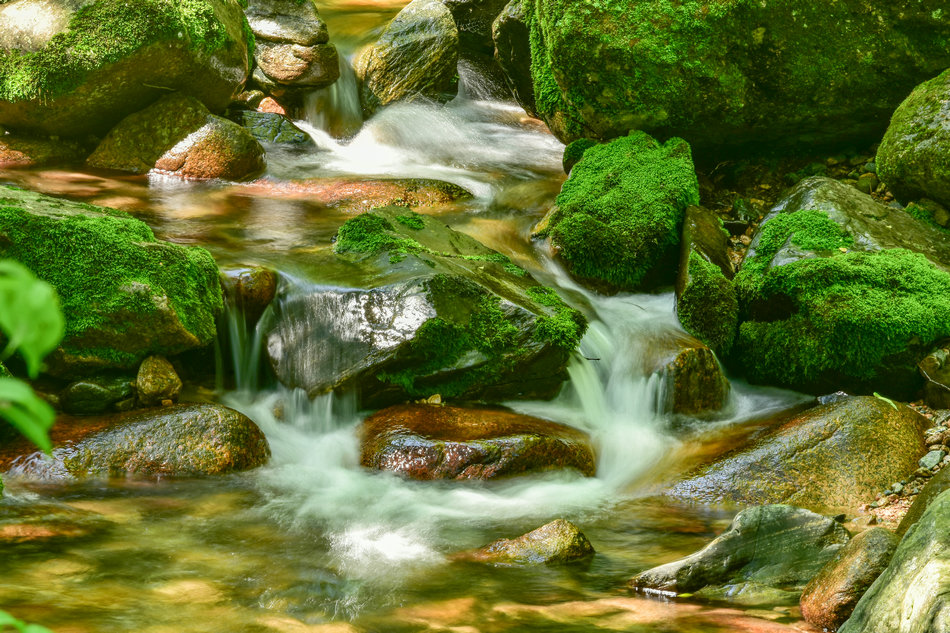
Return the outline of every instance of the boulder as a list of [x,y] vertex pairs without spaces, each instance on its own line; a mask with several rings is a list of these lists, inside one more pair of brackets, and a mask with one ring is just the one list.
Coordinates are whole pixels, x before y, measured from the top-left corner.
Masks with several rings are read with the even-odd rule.
[[859,601],[852,615],[838,633],[947,633],[950,629],[950,492],[942,492],[900,542],[890,564]]
[[489,479],[561,469],[573,469],[588,477],[595,474],[594,456],[587,434],[567,426],[499,409],[474,409],[428,404],[409,404],[390,407],[367,418],[359,428],[361,443],[361,464],[369,469],[392,471],[417,480],[456,480]]
[[124,117],[143,108],[174,89],[198,99],[212,111],[222,111],[244,84],[249,74],[249,31],[239,0],[195,0],[184,5],[176,0],[142,0],[128,3],[121,0],[13,0],[0,5],[0,124],[13,130],[68,137],[104,133]]
[[242,110],[235,115],[236,122],[249,131],[252,136],[259,142],[263,144],[272,144],[300,150],[316,150],[316,145],[312,138],[286,117],[275,113],[261,112]]
[[556,200],[556,206],[543,221],[536,234],[540,236],[550,236],[552,247],[574,277],[591,286],[612,291],[636,289],[673,281],[684,211],[689,205],[698,203],[699,193],[689,145],[680,139],[672,139],[662,144],[642,132],[632,132],[629,136],[588,148],[573,169]]
[[452,560],[477,562],[498,565],[532,565],[568,562],[589,557],[594,554],[594,549],[584,534],[572,523],[563,519],[558,519],[513,539],[499,539],[480,549],[453,555]]
[[709,211],[698,206],[691,206],[685,211],[678,274],[676,284],[676,310],[678,319],[685,330],[719,353],[728,353],[732,346],[738,325],[738,301],[731,280],[736,272],[728,254],[729,236],[720,219]]
[[775,384],[817,394],[840,390],[865,394],[877,391],[898,399],[912,400],[923,383],[916,366],[937,341],[950,336],[950,235],[898,209],[886,207],[852,187],[830,179],[814,177],[802,181],[778,203],[760,225],[734,282],[740,305],[740,325],[733,353],[753,382]]
[[943,468],[930,479],[915,498],[912,505],[902,519],[895,533],[901,538],[921,518],[931,503],[945,491],[950,489],[950,468]]
[[151,356],[142,361],[139,367],[135,383],[139,402],[146,407],[160,405],[168,401],[174,402],[178,400],[182,387],[182,382],[171,363],[162,356]]
[[505,80],[515,99],[529,115],[537,117],[537,110],[535,101],[534,86],[531,76],[531,51],[525,5],[525,0],[511,0],[497,17],[492,26],[492,37],[495,49],[494,56],[503,73]]
[[807,410],[761,436],[750,445],[740,448],[691,474],[671,488],[667,494],[680,499],[707,503],[728,502],[743,504],[786,503],[813,509],[850,509],[863,504],[894,482],[904,479],[917,469],[917,461],[925,451],[923,432],[928,425],[927,419],[905,405],[892,403],[878,398],[861,396],[845,398]]
[[950,21],[943,0],[924,0],[913,5],[845,0],[831,2],[735,0],[674,3],[663,0],[620,0],[592,3],[569,0],[526,0],[532,56],[532,71],[539,113],[563,142],[587,136],[608,140],[637,128],[661,138],[682,136],[711,161],[727,152],[774,151],[780,146],[810,149],[817,145],[841,145],[878,140],[888,117],[915,85],[950,66]]
[[150,228],[123,212],[51,197],[8,187],[0,187],[0,258],[14,258],[28,267],[33,273],[56,288],[66,321],[66,335],[59,348],[46,358],[47,372],[65,377],[90,375],[101,368],[135,369],[144,358],[153,354],[172,355],[209,344],[216,335],[215,316],[223,309],[217,267],[209,252],[156,240]]
[[290,43],[305,46],[329,43],[329,34],[326,24],[319,16],[317,9],[312,0],[248,0],[246,14],[250,28],[257,40]]
[[639,590],[651,590],[672,594],[692,593],[698,598],[750,605],[784,603],[796,603],[805,584],[851,539],[846,529],[834,520],[806,510],[785,505],[768,505],[749,508],[739,513],[726,531],[703,549],[683,559],[642,572],[630,580],[630,587]]
[[10,135],[4,135],[0,131],[0,168],[4,169],[69,164],[81,162],[85,158],[86,152],[77,144],[73,142],[59,139],[29,138]]
[[924,399],[928,406],[937,409],[945,409],[950,408],[950,341],[944,341],[918,364],[918,370],[925,381],[924,388]]
[[415,208],[442,207],[447,204],[472,198],[472,194],[460,187],[451,183],[428,179],[362,179],[342,178],[276,181],[269,179],[261,179],[244,187],[251,193],[261,195],[304,198],[310,202],[330,208],[339,209],[341,213],[354,214],[388,206],[399,206]]
[[458,78],[459,34],[451,13],[447,7],[438,0],[413,0],[389,24],[375,44],[362,52],[357,60],[355,69],[361,83],[360,97],[364,112],[369,116],[380,107],[396,102],[423,99],[446,102],[456,95]]
[[873,528],[857,535],[834,556],[805,587],[800,602],[803,619],[824,630],[835,631],[848,619],[859,600],[875,580],[887,567],[899,542],[899,538],[885,528]]
[[257,323],[264,311],[275,298],[279,279],[277,272],[269,268],[258,266],[254,267],[229,268],[222,271],[221,282],[228,304],[242,311],[248,323]]
[[899,199],[929,198],[945,205],[950,205],[950,105],[950,69],[937,77],[919,85],[895,111],[882,141],[879,146],[876,159],[877,173]]
[[674,332],[664,336],[658,336],[651,342],[651,346],[644,358],[644,375],[659,373],[663,382],[662,398],[659,404],[663,411],[681,415],[700,416],[714,414],[723,408],[727,402],[730,391],[730,385],[713,351],[697,339],[681,333]]
[[167,407],[118,416],[104,428],[53,450],[51,459],[35,457],[18,470],[18,474],[55,479],[100,476],[118,477],[135,476],[187,476],[217,474],[250,469],[263,465],[271,454],[265,436],[253,422],[241,413],[219,405],[207,404],[192,404]]
[[505,7],[509,0],[441,0],[451,13],[458,30],[460,44],[461,48],[485,53],[492,55],[494,48],[492,34],[493,23]]
[[98,375],[70,383],[60,394],[60,407],[64,412],[83,415],[102,413],[111,409],[119,403],[130,399],[134,402],[134,383],[131,377],[126,375]]
[[496,402],[514,398],[549,398],[555,395],[566,376],[566,364],[586,329],[585,317],[562,302],[553,290],[541,286],[508,258],[445,226],[441,220],[396,207],[376,210],[347,221],[337,234],[334,250],[340,262],[348,262],[351,273],[362,273],[364,288],[344,288],[296,284],[283,285],[275,302],[273,326],[266,334],[268,356],[279,380],[289,387],[301,387],[313,395],[333,390],[357,390],[363,407],[374,408],[440,393],[445,398]]
[[109,132],[87,161],[91,167],[140,173],[157,172],[172,174],[189,179],[205,179],[246,180],[264,170],[264,149],[248,130],[229,120],[213,115],[196,99],[180,94],[165,96],[149,107],[125,118]]

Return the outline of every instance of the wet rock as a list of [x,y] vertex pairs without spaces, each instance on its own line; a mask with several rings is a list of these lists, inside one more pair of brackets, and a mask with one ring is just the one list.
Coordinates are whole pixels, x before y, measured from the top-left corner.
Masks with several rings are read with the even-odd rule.
[[274,113],[258,112],[245,110],[238,113],[236,117],[238,123],[248,130],[257,141],[263,144],[276,144],[295,149],[306,150],[316,149],[316,145],[310,136],[285,117]]
[[779,202],[761,224],[734,282],[739,300],[741,322],[733,352],[753,382],[775,384],[817,394],[842,389],[854,393],[879,392],[896,399],[913,399],[923,382],[916,365],[938,341],[950,335],[950,321],[943,317],[950,309],[950,237],[938,227],[925,223],[898,209],[887,207],[855,189],[830,179],[815,177],[804,180]]
[[376,44],[361,53],[355,68],[361,83],[361,101],[365,114],[370,115],[380,107],[400,101],[409,101],[420,98],[444,102],[454,97],[457,91],[457,67],[459,52],[459,34],[451,13],[447,7],[438,0],[412,0],[385,29]]
[[222,308],[217,266],[208,251],[157,241],[149,227],[125,213],[7,187],[0,187],[0,257],[15,258],[58,291],[66,322],[66,335],[60,347],[46,359],[49,373],[76,378],[107,368],[134,370],[145,357],[155,354],[170,356],[208,344],[216,335],[215,318]]
[[541,286],[508,258],[445,226],[440,220],[401,208],[380,209],[351,219],[339,230],[334,249],[337,257],[363,273],[365,288],[340,288],[287,284],[276,301],[274,326],[267,334],[267,352],[278,379],[287,386],[300,387],[315,395],[326,391],[356,389],[365,407],[376,408],[438,393],[447,398],[496,402],[512,398],[550,398],[559,390],[568,360],[586,328],[584,316],[564,304],[554,291]]
[[[949,66],[950,53],[944,44],[950,30],[942,0],[928,0],[912,5],[878,4],[856,14],[851,3],[802,3],[793,10],[781,3],[735,0],[691,6],[672,5],[664,0],[624,0],[594,4],[565,0],[527,0],[532,34],[532,71],[535,86],[546,88],[542,99],[539,94],[539,114],[564,143],[584,136],[608,139],[639,129],[662,138],[683,137],[711,161],[727,152],[774,151],[780,146],[845,145],[853,141],[869,142],[879,139],[888,117],[914,86]],[[928,34],[927,38],[906,38],[908,31]],[[815,99],[803,100],[801,94],[813,95]],[[829,84],[827,77],[842,79]],[[847,51],[839,44],[848,41]]]
[[890,403],[874,397],[854,397],[806,410],[750,444],[699,470],[671,488],[668,494],[678,498],[701,502],[768,503],[787,503],[814,509],[857,507],[894,482],[904,479],[917,468],[917,461],[924,451],[923,432],[928,425],[926,418],[904,405]]
[[901,537],[918,521],[933,501],[945,491],[950,489],[950,468],[943,468],[926,483],[901,521],[896,531],[897,535]]
[[56,479],[72,477],[79,478],[94,476],[124,477],[129,476],[187,476],[217,474],[250,469],[263,465],[271,454],[266,438],[258,427],[244,415],[220,405],[197,404],[167,407],[117,416],[111,426],[60,447],[54,448],[51,460],[35,459],[20,468],[20,474]]
[[936,77],[919,85],[894,112],[889,126],[879,147],[876,160],[877,172],[888,187],[900,200],[907,200],[925,197],[950,206],[950,162],[946,159],[950,148],[950,118],[947,103],[950,98],[950,70]]
[[683,227],[678,276],[676,283],[676,312],[681,325],[689,332],[718,352],[727,354],[732,346],[738,324],[738,301],[731,280],[736,272],[728,255],[729,237],[718,217],[702,207],[692,206],[686,209]]
[[92,414],[101,413],[111,409],[118,402],[134,395],[133,380],[128,376],[97,376],[74,382],[68,385],[60,395],[60,406],[64,412],[76,414]]
[[320,18],[317,10],[312,1],[306,0],[299,2],[293,0],[248,0],[246,12],[249,25],[256,39],[277,42],[284,42],[306,46],[328,43],[329,35],[325,22]]
[[862,597],[848,621],[839,629],[839,633],[945,633],[950,630],[950,602],[947,597],[950,584],[950,492],[942,492],[931,504],[901,541],[888,567]]
[[925,380],[924,391],[924,398],[928,406],[939,409],[950,408],[950,341],[944,341],[940,346],[925,357],[918,365],[918,370]]
[[584,534],[572,523],[562,519],[558,519],[514,539],[499,539],[480,549],[469,552],[463,552],[453,556],[453,560],[460,560],[501,565],[528,565],[566,562],[586,558],[594,554],[594,549]]
[[565,174],[570,175],[573,168],[583,157],[586,150],[599,144],[597,140],[585,138],[574,141],[566,146],[562,158],[562,168]]
[[[339,60],[336,48],[331,44],[323,44],[312,46],[303,46],[296,44],[259,41],[255,47],[255,60],[258,64],[253,76],[258,83],[268,88],[268,92],[274,92],[272,84],[297,88],[305,87],[311,89],[328,86],[335,82],[339,77]],[[257,72],[263,73],[262,78]],[[274,94],[282,95],[279,91]]]
[[502,70],[507,84],[516,100],[529,115],[537,117],[537,109],[535,101],[534,85],[530,70],[531,66],[531,52],[525,5],[525,0],[512,0],[504,8],[492,25],[492,36],[495,48],[495,58]]
[[167,173],[190,179],[220,179],[240,181],[254,176],[265,168],[264,150],[250,132],[232,121],[213,115],[196,99],[179,94],[174,94],[163,98],[144,110],[128,116],[109,132],[87,161],[92,167],[142,173],[154,171]]
[[[361,447],[361,463],[364,467],[400,473],[413,479],[425,480],[444,479],[488,479],[561,469],[574,469],[587,476],[593,476],[595,472],[594,456],[586,434],[567,426],[498,409],[466,409],[457,407],[423,404],[419,405],[399,405],[385,409],[367,418],[360,427]],[[530,547],[543,534],[536,534],[519,545],[522,549]],[[508,551],[513,557],[518,545],[512,544]],[[561,526],[551,532],[560,534]]]
[[700,416],[718,412],[727,402],[730,390],[730,385],[714,353],[698,340],[686,335],[675,334],[655,339],[645,359],[645,374],[660,373],[664,382],[662,409],[676,414]]
[[860,599],[878,576],[886,569],[899,543],[898,537],[885,528],[872,528],[857,535],[834,556],[805,587],[801,600],[802,615],[806,621],[825,630],[837,630],[849,617]]
[[750,508],[739,513],[726,531],[703,549],[683,559],[642,572],[629,582],[633,589],[678,593],[691,593],[698,597],[737,602],[744,605],[775,604],[775,600],[795,602],[806,584],[850,539],[848,532],[834,520],[806,510],[785,505],[769,505]]
[[162,356],[150,356],[144,360],[139,367],[136,382],[136,386],[139,402],[146,407],[159,405],[166,401],[176,402],[181,392],[182,382],[171,363]]
[[460,44],[462,48],[486,53],[491,55],[493,51],[492,29],[493,23],[505,7],[508,0],[441,0],[450,11],[458,29]]
[[68,0],[16,0],[0,5],[0,77],[0,123],[12,130],[65,137],[104,133],[124,117],[143,108],[174,89],[198,99],[212,111],[223,110],[247,80],[249,69],[245,18],[238,0],[195,0],[185,12],[172,2],[129,3],[112,0],[95,0],[79,3]]
[[85,153],[79,145],[70,141],[39,138],[31,138],[5,135],[0,131],[0,168],[34,167],[52,165],[60,165],[81,162],[85,157]]
[[283,197],[300,197],[321,205],[354,214],[389,206],[399,206],[415,208],[438,207],[454,202],[471,198],[473,194],[451,183],[427,179],[313,179],[309,180],[286,181],[260,180],[246,186],[252,193],[279,195]]
[[257,322],[265,310],[275,298],[278,284],[278,273],[272,269],[261,267],[227,269],[222,271],[221,279],[222,287],[231,304],[241,310],[249,323]]

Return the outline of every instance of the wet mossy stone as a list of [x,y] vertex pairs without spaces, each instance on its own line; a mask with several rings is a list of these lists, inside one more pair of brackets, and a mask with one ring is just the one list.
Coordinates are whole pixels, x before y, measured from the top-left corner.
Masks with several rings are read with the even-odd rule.
[[437,394],[447,398],[498,402],[514,398],[549,398],[556,394],[566,376],[566,365],[588,326],[585,318],[503,255],[450,228],[438,219],[398,207],[377,210],[350,219],[339,230],[335,244],[336,259],[366,279],[360,288],[342,288],[289,283],[280,288],[274,307],[275,324],[267,337],[268,354],[277,376],[287,386],[304,388],[313,395],[335,389],[356,389],[365,407],[378,407]]
[[466,561],[505,566],[565,563],[588,558],[594,554],[594,549],[587,537],[572,523],[563,519],[558,519],[513,539],[501,538],[477,550],[455,554],[450,559],[457,561]]
[[95,414],[107,411],[116,403],[133,395],[134,391],[133,385],[134,380],[131,376],[113,375],[103,375],[88,378],[71,383],[63,391],[60,395],[60,407],[64,412],[76,414]]
[[575,278],[593,287],[612,291],[636,289],[673,281],[684,211],[689,206],[699,203],[698,185],[689,145],[681,139],[672,139],[662,144],[642,132],[634,131],[627,136],[586,149],[581,160],[575,165],[556,200],[556,206],[545,220],[546,226],[537,234],[550,237],[553,248]]
[[734,282],[740,306],[740,326],[732,357],[753,382],[779,385],[817,394],[841,390],[867,394],[876,391],[897,399],[913,399],[923,383],[916,366],[938,341],[950,335],[950,235],[897,209],[886,207],[850,186],[829,179],[817,177],[804,180],[781,200],[761,224]]
[[515,99],[530,116],[537,116],[531,70],[531,52],[525,5],[525,0],[511,0],[497,17],[492,25],[492,38],[494,45],[494,57],[502,71],[506,83]]
[[899,199],[908,200],[925,197],[950,206],[950,69],[937,77],[918,86],[893,114],[890,124],[878,149],[876,161],[877,173]]
[[807,410],[761,436],[748,446],[741,447],[690,474],[667,492],[670,496],[690,502],[751,504],[786,503],[817,510],[854,509],[894,482],[904,479],[917,469],[917,461],[925,452],[923,430],[928,427],[927,419],[907,406],[868,396],[846,398]]
[[235,115],[234,120],[247,129],[256,140],[264,144],[270,143],[294,149],[307,150],[316,149],[316,145],[312,138],[286,117],[275,113],[260,112],[244,110]]
[[0,124],[12,129],[66,137],[102,134],[125,116],[139,110],[174,89],[197,98],[213,111],[223,110],[247,80],[249,69],[249,45],[253,40],[239,0],[95,0],[78,3],[70,0],[14,0],[0,5]]
[[49,373],[66,377],[82,377],[103,368],[135,369],[144,358],[155,353],[168,356],[209,344],[216,336],[215,317],[223,309],[217,266],[208,251],[156,240],[149,227],[121,211],[74,202],[8,187],[0,187],[0,258],[17,259],[41,279],[53,285],[59,295],[66,322],[66,334],[61,346],[46,359]]
[[913,4],[835,0],[831,2],[735,0],[716,1],[610,0],[595,3],[572,0],[526,0],[532,57],[531,67],[538,112],[564,143],[583,137],[608,139],[638,128],[662,138],[678,135],[691,143],[700,156],[752,150],[773,151],[782,145],[811,148],[816,144],[841,144],[879,139],[888,117],[914,86],[950,66],[950,20],[944,0],[924,0]]
[[584,138],[572,142],[565,147],[562,159],[562,167],[565,173],[570,175],[572,169],[582,158],[586,150],[598,144],[598,141],[594,139]]

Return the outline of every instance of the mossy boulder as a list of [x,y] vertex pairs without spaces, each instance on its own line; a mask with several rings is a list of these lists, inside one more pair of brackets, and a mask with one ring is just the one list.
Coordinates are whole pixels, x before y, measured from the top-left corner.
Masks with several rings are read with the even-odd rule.
[[88,151],[84,149],[77,143],[60,139],[29,138],[0,133],[0,169],[35,167],[54,165],[68,165],[82,162]]
[[134,405],[134,380],[130,375],[114,374],[106,374],[86,378],[73,382],[66,386],[60,394],[60,408],[65,412],[75,414],[94,414],[106,412],[125,400]]
[[[95,0],[78,3],[67,0],[13,0],[0,5],[0,124],[12,129],[65,137],[104,133],[125,116],[142,109],[173,89],[200,99],[212,111],[223,110],[248,79],[250,32],[239,0]],[[35,15],[49,16],[49,20],[37,19]]]
[[595,474],[594,456],[587,434],[567,426],[499,409],[475,409],[429,404],[409,404],[386,408],[367,418],[359,428],[361,443],[361,464],[367,468],[392,472],[417,480],[460,480],[493,479],[554,470],[573,469],[588,477]]
[[892,483],[906,478],[917,469],[917,461],[925,452],[923,431],[928,425],[926,418],[908,407],[873,397],[861,396],[845,398],[807,410],[757,438],[751,445],[741,447],[701,468],[673,486],[666,494],[685,501],[709,503],[722,502],[742,504],[786,503],[817,510],[854,508],[865,503]]
[[750,605],[796,604],[805,584],[851,539],[847,530],[834,520],[806,510],[786,505],[766,505],[746,509],[739,513],[726,531],[703,549],[683,559],[642,572],[631,580],[630,584],[633,589],[651,589],[672,594],[692,593],[697,598]]
[[570,0],[528,0],[527,4],[532,56],[531,68],[539,114],[563,142],[587,136],[608,139],[638,128],[661,137],[678,136],[686,139],[702,154],[744,149],[773,150],[780,145],[804,147],[876,140],[884,129],[883,123],[914,86],[950,66],[950,20],[943,0],[926,0],[910,5],[856,0],[761,2],[757,0],[688,0],[609,0],[593,3]]
[[950,205],[950,69],[937,77],[918,86],[893,114],[890,124],[878,149],[876,161],[877,173],[893,193],[903,200],[929,198],[945,205]]
[[333,389],[357,389],[365,406],[376,407],[439,393],[446,398],[498,401],[514,398],[546,398],[554,396],[566,376],[565,365],[587,327],[583,315],[566,305],[553,290],[541,286],[507,258],[432,217],[416,214],[405,208],[387,208],[357,216],[340,227],[334,247],[340,262],[348,262],[353,272],[362,271],[366,286],[357,289],[283,284],[276,301],[274,326],[266,336],[269,356],[278,378],[286,385],[304,388],[313,395]]
[[950,468],[943,468],[934,475],[927,483],[916,497],[908,512],[905,514],[897,528],[896,534],[901,537],[921,518],[931,504],[942,494],[950,488]]
[[839,629],[839,633],[945,633],[950,630],[950,490],[936,498],[920,519],[907,533],[901,541],[888,567],[862,597],[848,621]]
[[713,351],[699,340],[681,333],[673,332],[668,334],[655,336],[643,355],[644,365],[643,370],[646,375],[659,374],[663,387],[662,392],[663,396],[658,404],[664,412],[693,416],[708,416],[721,410],[728,401],[730,385]]
[[458,83],[459,33],[449,8],[437,0],[413,0],[388,25],[376,43],[361,53],[356,63],[356,71],[361,83],[360,97],[364,112],[369,116],[380,107],[396,102],[423,99],[445,102],[456,96]]
[[61,376],[83,376],[104,368],[135,369],[144,358],[152,354],[173,355],[211,343],[216,334],[215,317],[223,309],[217,266],[209,253],[202,248],[189,248],[157,240],[151,230],[143,223],[120,211],[69,201],[8,187],[0,187],[0,258],[16,259],[58,291],[66,323],[66,334],[61,346],[47,358],[48,372]]
[[452,556],[453,561],[466,561],[506,566],[548,564],[569,562],[588,558],[594,554],[594,549],[585,535],[572,523],[563,519],[558,519],[513,539],[501,538],[477,550],[459,553]]
[[950,236],[937,227],[921,221],[899,209],[886,207],[853,188],[827,178],[808,178],[786,195],[763,221],[734,280],[740,307],[740,325],[732,356],[753,382],[775,384],[817,394],[843,389],[855,394],[878,392],[900,399],[913,399],[923,382],[916,365],[937,342],[950,335]]
[[543,223],[539,236],[550,236],[552,247],[574,277],[594,287],[610,290],[630,290],[672,281],[674,277],[684,210],[700,200],[689,144],[679,139],[672,139],[662,144],[642,132],[634,132],[625,137],[586,149],[581,160],[575,165],[556,200],[556,206]]
[[245,180],[262,172],[265,168],[264,151],[260,144],[247,129],[227,119],[211,114],[199,100],[177,92],[163,98],[142,111],[129,115],[111,130],[88,159],[88,164],[93,167],[141,173],[156,172],[175,175],[189,179],[206,179]]

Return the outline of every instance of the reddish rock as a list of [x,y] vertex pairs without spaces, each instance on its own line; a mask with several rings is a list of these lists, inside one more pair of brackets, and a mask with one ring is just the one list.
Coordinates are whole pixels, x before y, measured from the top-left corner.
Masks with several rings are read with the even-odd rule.
[[67,163],[81,161],[84,157],[84,153],[78,145],[71,142],[60,140],[21,138],[0,133],[0,168],[28,167]]
[[287,116],[287,110],[279,103],[271,97],[264,97],[259,103],[256,108],[258,112],[267,113],[272,113]]
[[364,180],[342,179],[320,179],[276,182],[262,179],[249,184],[246,189],[250,194],[265,195],[272,193],[283,197],[298,197],[331,208],[341,208],[348,212],[359,213],[387,206],[406,206],[414,208],[441,206],[462,199],[471,197],[470,193],[454,184],[428,179],[384,179]]
[[409,478],[421,480],[448,479],[488,479],[558,469],[574,469],[589,477],[595,474],[594,455],[586,434],[568,426],[499,409],[475,409],[423,404],[391,406],[367,418],[360,427],[361,447],[361,463],[364,467],[401,473]]

